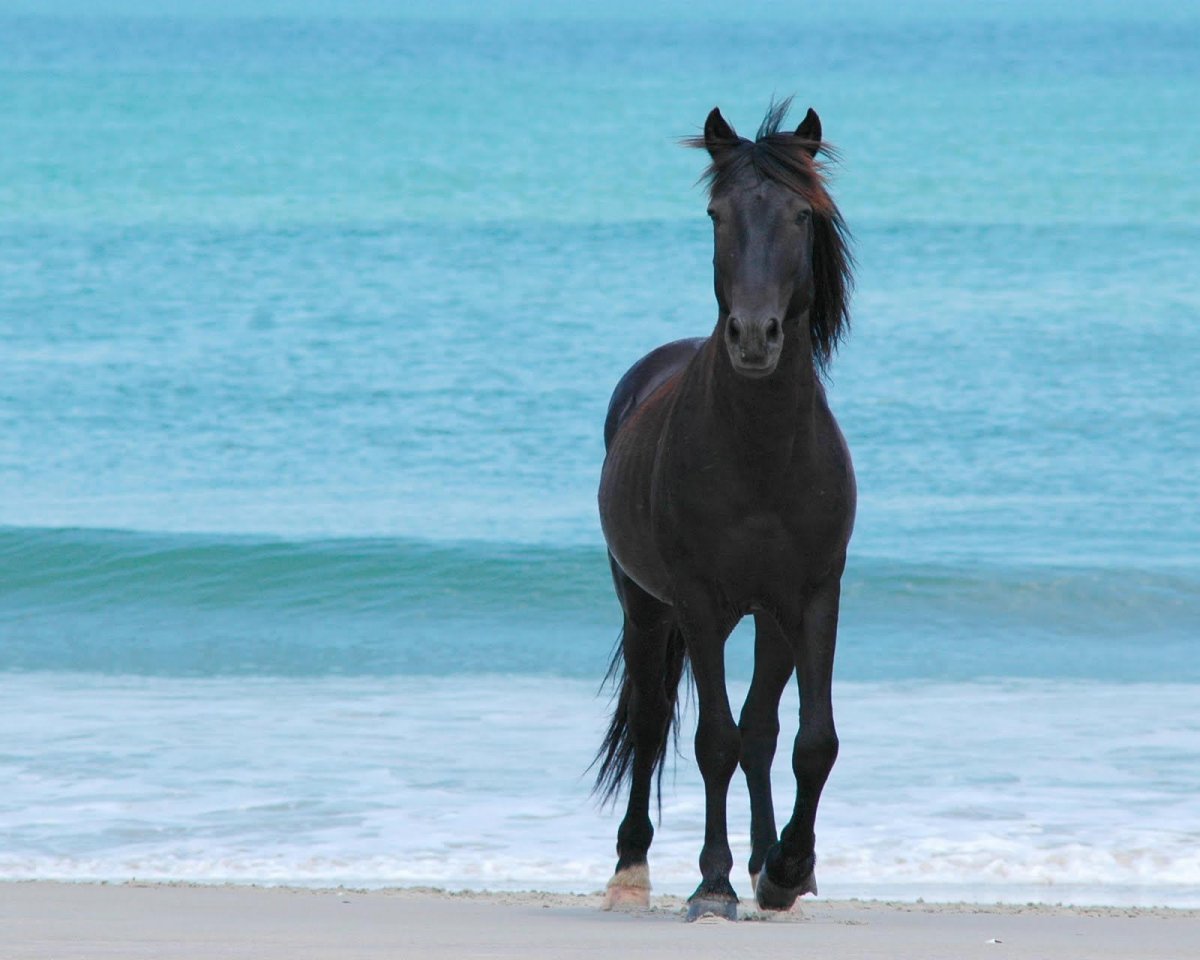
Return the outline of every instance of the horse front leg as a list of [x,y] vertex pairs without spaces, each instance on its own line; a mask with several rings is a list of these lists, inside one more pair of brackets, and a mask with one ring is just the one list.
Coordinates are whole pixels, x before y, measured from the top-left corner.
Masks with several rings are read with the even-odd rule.
[[814,592],[803,612],[799,631],[790,634],[801,693],[800,728],[794,744],[792,764],[796,780],[796,795],[792,815],[778,842],[769,849],[756,889],[756,900],[763,909],[780,911],[790,909],[797,897],[806,893],[817,893],[815,874],[815,819],[822,790],[837,757],[838,741],[832,713],[831,689],[840,593],[840,575],[833,577]]
[[778,706],[782,693],[796,666],[792,652],[777,622],[768,614],[758,612],[755,616],[755,637],[753,677],[739,720],[741,740],[741,766],[746,779],[751,808],[751,853],[748,865],[752,887],[756,892],[758,880],[767,852],[777,841],[771,782],[771,766],[775,754],[779,730]]
[[736,919],[738,898],[729,880],[733,864],[727,831],[727,799],[729,784],[739,762],[741,738],[730,708],[725,681],[724,645],[733,624],[726,622],[714,604],[684,608],[685,637],[697,691],[699,715],[694,744],[696,756],[705,787],[705,837],[699,860],[702,880],[689,900],[687,919],[692,921],[709,914],[732,920]]

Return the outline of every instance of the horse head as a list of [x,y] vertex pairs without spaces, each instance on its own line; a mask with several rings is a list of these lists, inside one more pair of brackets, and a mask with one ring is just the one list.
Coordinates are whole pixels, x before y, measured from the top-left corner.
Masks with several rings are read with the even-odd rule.
[[774,373],[788,345],[801,342],[820,367],[827,361],[847,325],[846,303],[850,264],[842,218],[825,187],[817,153],[831,149],[823,142],[819,117],[811,108],[794,132],[778,132],[789,101],[773,106],[753,142],[739,136],[715,107],[709,114],[701,137],[688,138],[686,144],[705,148],[713,161],[706,172],[710,190],[708,212],[714,228],[714,287],[719,308],[718,333],[734,372],[746,378],[764,378]]

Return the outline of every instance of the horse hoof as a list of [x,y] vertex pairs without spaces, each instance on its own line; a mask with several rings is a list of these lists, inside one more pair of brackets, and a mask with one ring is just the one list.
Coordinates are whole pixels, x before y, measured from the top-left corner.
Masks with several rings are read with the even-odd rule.
[[751,892],[756,894],[759,877],[761,873],[750,873]]
[[644,863],[618,871],[607,884],[602,908],[607,911],[616,910],[634,910],[648,908],[650,904],[650,884],[648,867]]
[[602,909],[609,911],[636,910],[648,908],[650,904],[650,892],[648,888],[643,888],[619,886],[611,886],[606,889]]
[[761,909],[769,911],[786,911],[791,909],[799,896],[810,893],[816,895],[817,889],[814,870],[797,886],[788,888],[776,884],[771,878],[768,871],[764,870],[758,875],[755,887],[756,902]]
[[695,897],[688,901],[687,922],[693,922],[709,917],[731,921],[737,921],[737,900],[714,897]]

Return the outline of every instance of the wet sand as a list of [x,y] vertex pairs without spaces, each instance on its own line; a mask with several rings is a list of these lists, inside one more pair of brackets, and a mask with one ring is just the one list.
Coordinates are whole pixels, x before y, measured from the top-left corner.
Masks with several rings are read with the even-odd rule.
[[365,891],[168,884],[75,884],[37,881],[0,883],[0,958],[13,958],[111,958],[169,960],[180,958],[259,958],[287,960],[314,958],[573,958],[622,956],[662,960],[749,957],[919,958],[957,960],[1015,958],[1172,958],[1200,957],[1200,910],[894,903],[808,899],[790,914],[763,916],[744,900],[741,921],[682,922],[682,899],[657,897],[650,911],[630,915],[600,911],[600,897],[529,893],[451,893],[428,889]]

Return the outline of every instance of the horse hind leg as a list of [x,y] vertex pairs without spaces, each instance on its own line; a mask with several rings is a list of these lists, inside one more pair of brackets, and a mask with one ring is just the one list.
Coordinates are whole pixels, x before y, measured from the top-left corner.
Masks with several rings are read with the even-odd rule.
[[753,891],[757,890],[758,879],[768,851],[778,841],[771,787],[771,767],[776,749],[779,731],[778,711],[780,698],[795,668],[792,652],[778,624],[768,614],[756,613],[755,618],[755,645],[753,677],[740,717],[741,750],[740,763],[746,779],[751,809],[751,853],[748,865]]
[[649,807],[655,771],[662,763],[683,663],[682,639],[673,623],[671,608],[645,593],[613,564],[614,579],[625,614],[620,656],[624,666],[620,693],[602,753],[603,758],[597,787],[605,797],[615,796],[625,778],[630,782],[626,812],[617,832],[617,866],[605,892],[604,909],[648,907],[651,887],[647,857],[654,833]]
[[654,834],[649,808],[655,769],[661,761],[673,705],[664,690],[663,677],[668,627],[638,628],[627,617],[623,640],[626,673],[617,709],[624,707],[629,758],[629,792],[625,815],[618,829],[617,840],[618,863],[606,889],[605,908],[649,906],[650,882],[647,856]]

